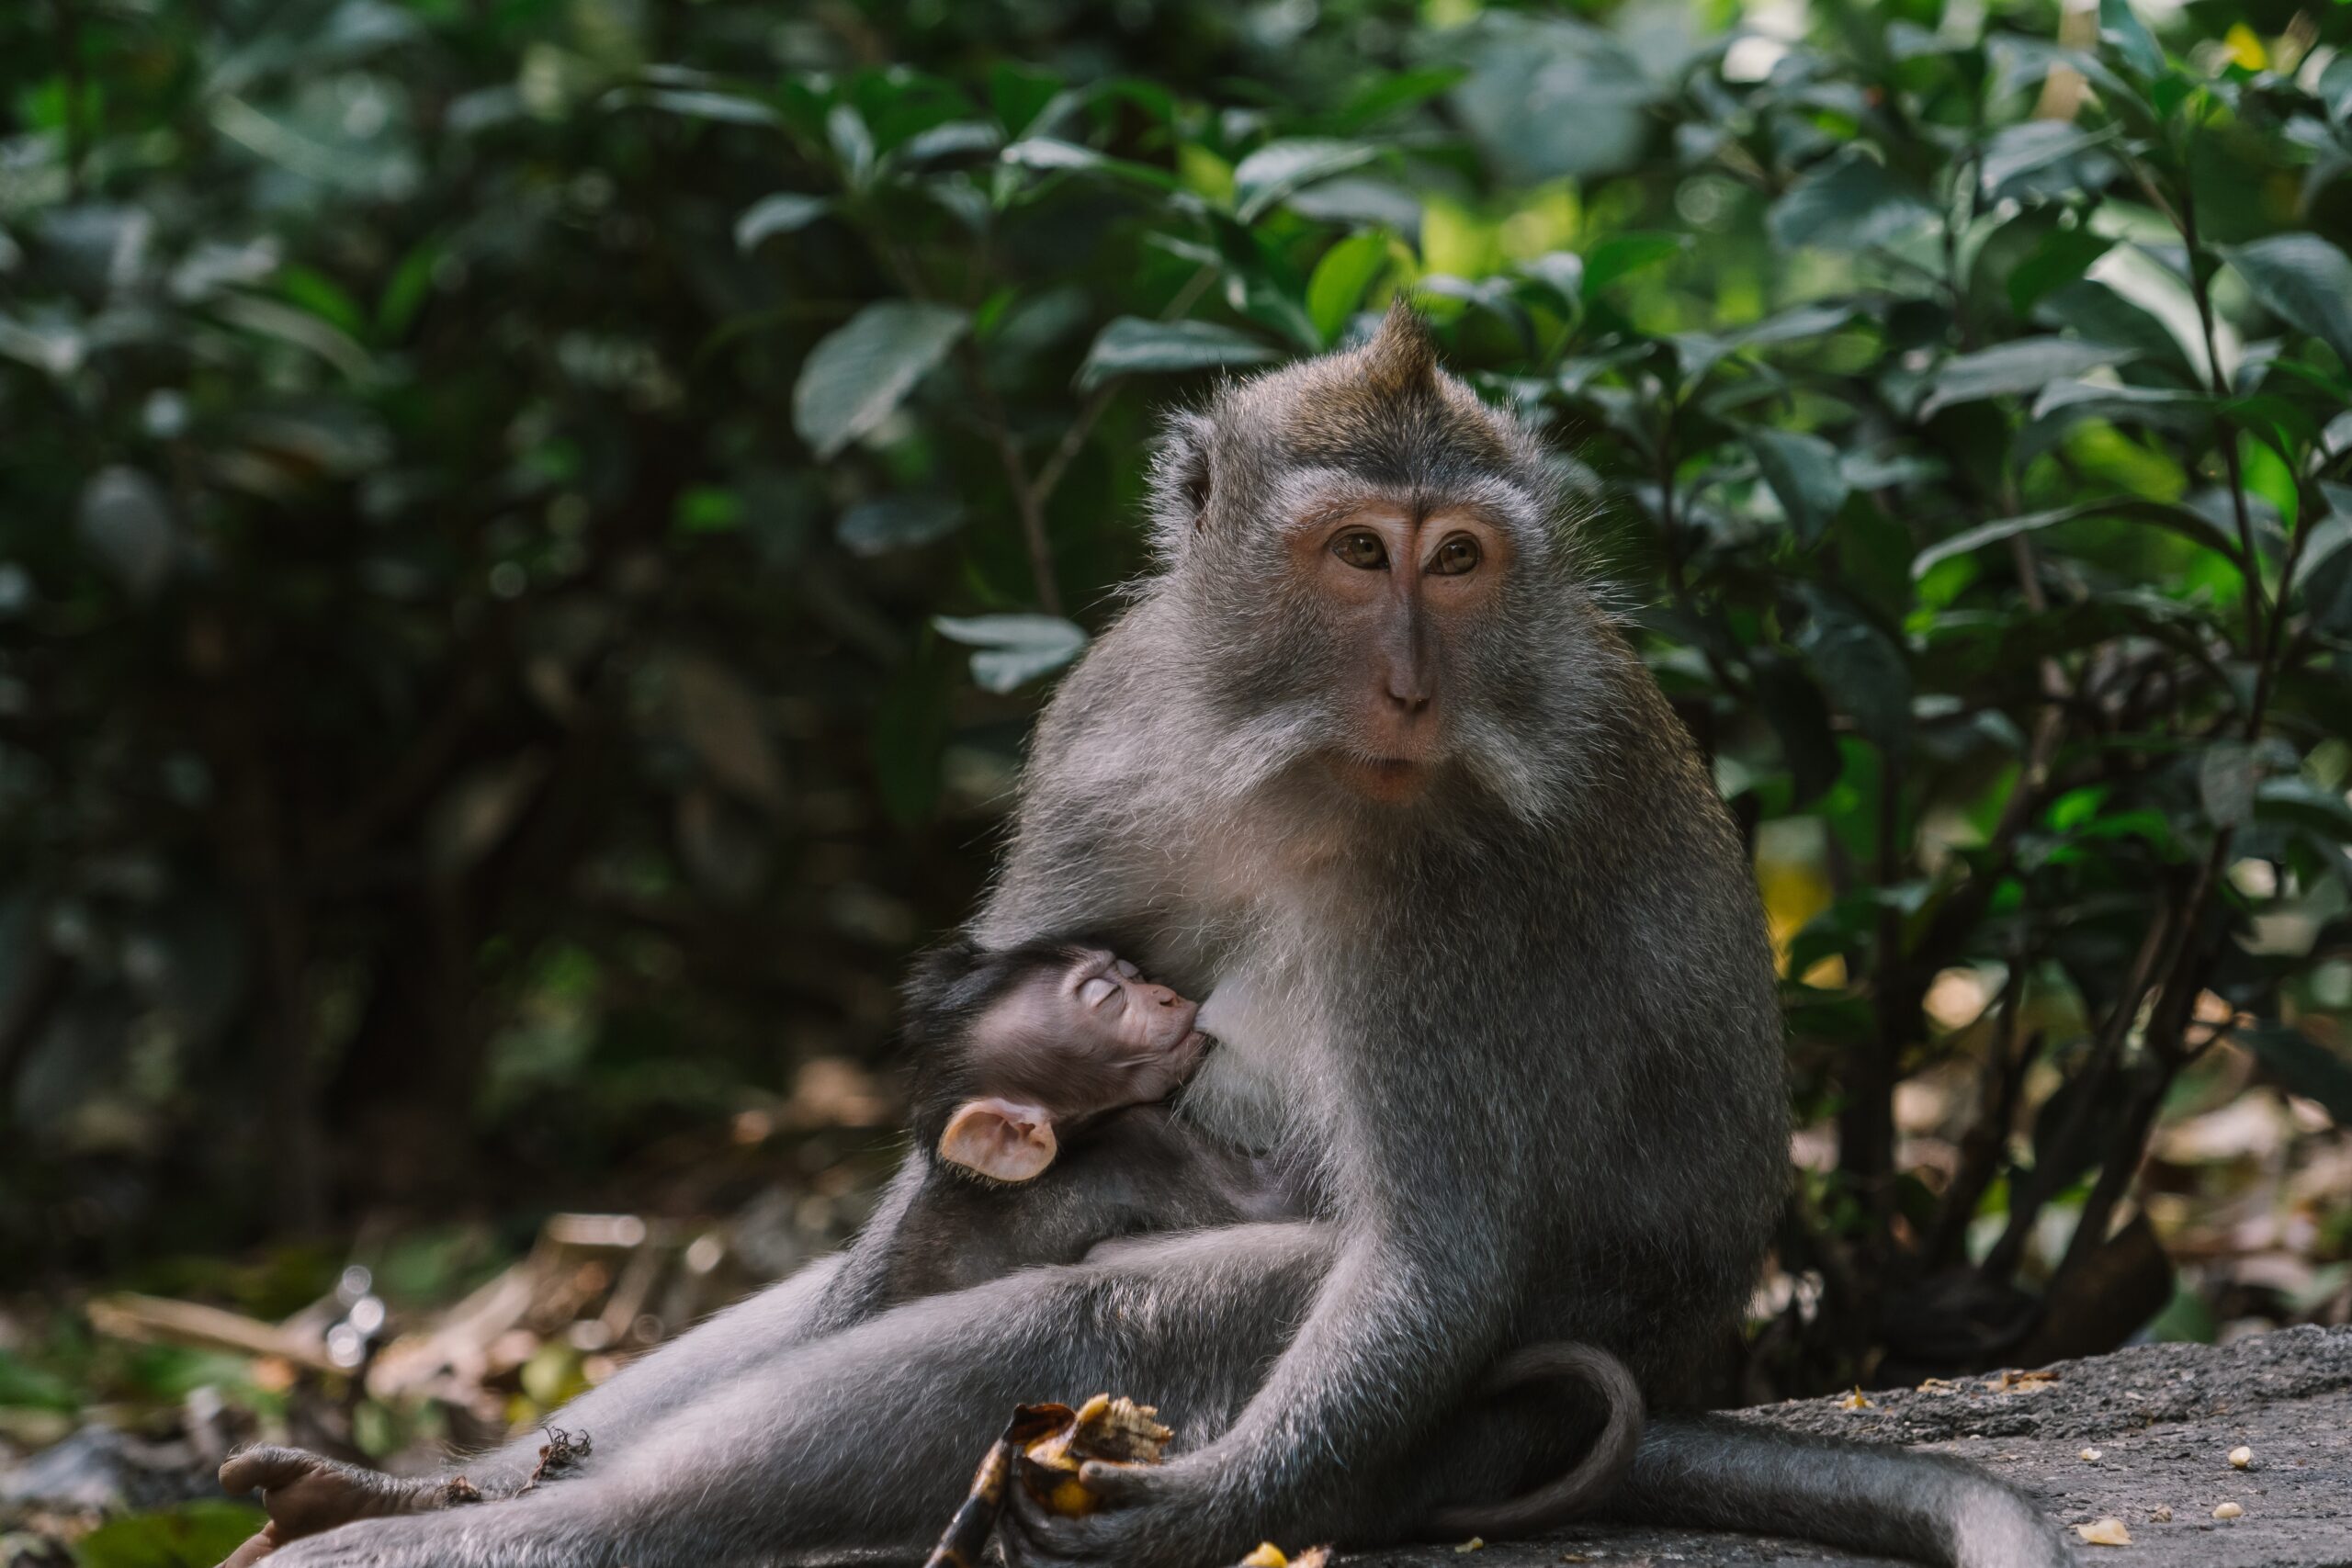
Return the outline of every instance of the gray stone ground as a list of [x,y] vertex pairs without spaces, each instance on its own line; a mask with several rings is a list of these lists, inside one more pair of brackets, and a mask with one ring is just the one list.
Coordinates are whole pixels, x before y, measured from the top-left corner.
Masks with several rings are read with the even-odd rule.
[[[1955,1388],[1871,1394],[1872,1409],[1847,1410],[1837,1399],[1793,1402],[1739,1413],[1761,1425],[1901,1444],[1961,1455],[2026,1488],[2063,1528],[2112,1517],[2124,1521],[2133,1543],[2125,1547],[2075,1546],[2077,1561],[2093,1568],[2352,1568],[2352,1327],[2278,1331],[2226,1348],[2177,1345],[2145,1346],[2096,1359],[2055,1363],[2055,1380],[1995,1391],[1991,1376],[1962,1380]],[[1351,1558],[1370,1568],[1542,1568],[1584,1562],[1613,1568],[1807,1568],[1885,1562],[1797,1542],[1715,1533],[1592,1527],[1573,1529],[1544,1541],[1490,1545],[1465,1555],[1448,1546]],[[2253,1450],[2252,1466],[2238,1471],[2227,1456],[2241,1445]],[[2242,1516],[2216,1522],[2214,1506],[2233,1501]]]

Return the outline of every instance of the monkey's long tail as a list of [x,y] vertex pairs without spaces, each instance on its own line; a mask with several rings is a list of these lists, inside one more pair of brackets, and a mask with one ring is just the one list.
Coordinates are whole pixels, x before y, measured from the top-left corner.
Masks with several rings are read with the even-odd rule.
[[1602,1512],[1629,1521],[1751,1530],[1911,1558],[1945,1568],[2067,1568],[2074,1559],[2057,1533],[2024,1494],[1973,1465],[1949,1457],[1765,1429],[1718,1417],[1676,1416],[1652,1420],[1624,1483]]
[[1496,1503],[1453,1506],[1434,1511],[1429,1524],[1441,1534],[1472,1534],[1501,1540],[1530,1536],[1589,1512],[1614,1490],[1636,1457],[1643,1435],[1645,1404],[1638,1383],[1623,1362],[1607,1351],[1581,1342],[1555,1341],[1528,1346],[1499,1361],[1486,1381],[1490,1393],[1533,1382],[1563,1382],[1581,1386],[1598,1397],[1607,1411],[1606,1422],[1581,1460],[1567,1472],[1518,1496]]

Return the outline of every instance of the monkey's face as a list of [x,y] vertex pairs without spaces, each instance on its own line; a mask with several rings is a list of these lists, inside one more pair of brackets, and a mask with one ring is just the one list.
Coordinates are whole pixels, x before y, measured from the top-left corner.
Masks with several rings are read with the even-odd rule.
[[1080,1115],[1160,1100],[1181,1084],[1197,1064],[1205,1042],[1195,1027],[1197,1005],[1166,987],[1151,983],[1132,964],[1105,951],[1089,950],[1066,965],[1041,967],[1010,987],[978,1021],[986,1077],[994,1091],[1028,1093],[1063,1115]]
[[1507,525],[1477,508],[1454,504],[1424,509],[1389,499],[1359,499],[1311,512],[1287,528],[1288,568],[1295,590],[1314,604],[1314,622],[1337,657],[1328,660],[1338,742],[1315,760],[1342,787],[1371,800],[1397,805],[1419,798],[1447,755],[1449,735],[1459,732],[1451,710],[1478,633],[1491,617],[1515,554]]

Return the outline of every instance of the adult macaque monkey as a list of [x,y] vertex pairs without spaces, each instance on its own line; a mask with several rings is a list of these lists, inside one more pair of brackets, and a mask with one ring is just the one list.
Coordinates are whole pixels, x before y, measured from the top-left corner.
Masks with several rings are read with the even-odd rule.
[[[576,1474],[507,1501],[349,1525],[283,1549],[278,1567],[773,1563],[922,1547],[1012,1403],[1114,1391],[1158,1404],[1182,1445],[1167,1465],[1096,1475],[1110,1506],[1080,1519],[1007,1510],[1015,1564],[1066,1561],[1182,1568],[1232,1561],[1259,1540],[1391,1540],[1439,1506],[1491,1502],[1558,1468],[1539,1417],[1461,1415],[1485,1371],[1517,1348],[1553,1338],[1595,1342],[1631,1365],[1656,1407],[1741,1312],[1781,1200],[1788,1134],[1773,970],[1742,844],[1657,687],[1580,582],[1550,468],[1534,438],[1440,371],[1421,323],[1400,308],[1368,345],[1232,385],[1176,426],[1155,477],[1159,568],[1060,688],[1040,725],[1010,859],[972,933],[988,949],[1089,930],[1185,995],[1208,998],[1200,1024],[1221,1041],[1186,1093],[1187,1114],[1236,1145],[1312,1149],[1317,1218],[1146,1238],[849,1323],[858,1255],[788,1280],[628,1369],[560,1417],[596,1440]],[[1752,1526],[1978,1568],[2056,1568],[2068,1555],[2024,1497],[1965,1465],[1655,1418],[1615,1510],[1637,1517]],[[466,1469],[494,1497],[537,1450],[529,1438]]]

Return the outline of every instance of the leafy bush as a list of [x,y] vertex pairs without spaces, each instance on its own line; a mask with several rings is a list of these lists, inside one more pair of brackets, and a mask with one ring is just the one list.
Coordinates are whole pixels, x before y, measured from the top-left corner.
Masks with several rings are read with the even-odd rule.
[[[0,149],[0,396],[12,563],[0,568],[1,1085],[53,1150],[112,1104],[147,1159],[220,1156],[264,1105],[288,1204],[429,1188],[492,1130],[527,1164],[590,1158],[642,1134],[648,1102],[690,1116],[820,1050],[873,1051],[896,954],[969,897],[1026,714],[1140,558],[1134,507],[1153,409],[1216,374],[1345,343],[1398,289],[1433,315],[1453,367],[1555,434],[1628,622],[1753,835],[1782,939],[1799,1108],[1838,1133],[1794,1208],[1784,1262],[1820,1282],[1774,1337],[1792,1382],[1847,1378],[1860,1354],[1945,1367],[2115,1341],[2165,1299],[2168,1275],[2132,1190],[2157,1116],[2233,1052],[2344,1122],[2352,1083],[2333,1016],[2346,1001],[2352,724],[2352,67],[2301,17],[2280,35],[2157,40],[2120,0],[2086,14],[1830,5],[1805,38],[1724,30],[1666,5],[1588,20],[1462,5],[771,7],[337,1],[183,17],[96,5]],[[1896,1084],[1956,1071],[1974,1086],[1931,1182],[1897,1156]]]

